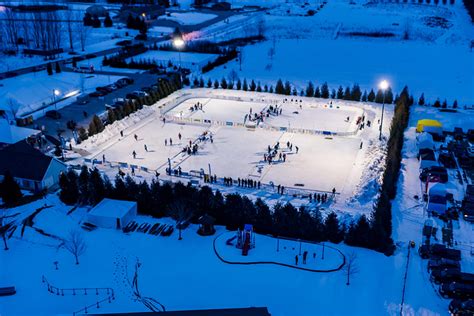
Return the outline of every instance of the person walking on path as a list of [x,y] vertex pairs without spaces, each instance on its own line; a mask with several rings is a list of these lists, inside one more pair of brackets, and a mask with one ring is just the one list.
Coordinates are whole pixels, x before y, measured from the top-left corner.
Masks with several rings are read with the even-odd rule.
[[136,159],[136,153],[134,150],[132,153],[134,159]]
[[297,267],[298,263],[298,255],[296,255],[295,258],[295,264]]
[[135,133],[134,136],[134,137],[136,141],[138,141],[138,137]]
[[148,149],[146,143],[144,146],[145,151],[148,152]]
[[123,131],[124,130],[120,131],[120,135],[123,139]]
[[181,133],[179,133],[178,136],[178,137],[181,142],[182,137]]
[[169,140],[165,139],[165,146],[167,146],[167,141]]
[[303,264],[306,264],[307,254],[308,256],[308,251],[304,251],[303,256]]
[[104,153],[102,156],[102,161],[104,164],[106,160],[105,155]]
[[135,169],[132,165],[131,170],[132,177],[133,176],[135,176]]
[[296,153],[298,153],[299,149],[299,148],[300,147],[296,146],[295,145]]
[[172,145],[172,138],[169,139],[170,145],[171,147]]

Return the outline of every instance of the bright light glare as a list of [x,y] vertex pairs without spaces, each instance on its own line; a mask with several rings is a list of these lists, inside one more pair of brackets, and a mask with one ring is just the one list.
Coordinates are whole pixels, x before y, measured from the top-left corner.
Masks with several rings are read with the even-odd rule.
[[78,90],[74,90],[74,91],[67,93],[64,97],[66,98],[71,97],[75,95],[79,94],[80,91]]
[[54,89],[54,93],[57,97],[58,96],[60,95],[60,91],[56,89]]
[[173,45],[177,48],[181,48],[184,47],[185,43],[183,39],[179,38],[175,38],[173,41]]
[[385,90],[389,87],[389,83],[385,80],[383,80],[382,82],[381,80],[380,86],[379,84],[380,89]]

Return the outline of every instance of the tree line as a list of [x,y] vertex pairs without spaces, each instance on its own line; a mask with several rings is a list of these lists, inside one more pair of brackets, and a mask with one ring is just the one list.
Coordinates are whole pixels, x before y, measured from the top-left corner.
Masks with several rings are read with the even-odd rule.
[[117,175],[112,183],[107,177],[102,177],[98,169],[90,169],[83,165],[78,175],[73,169],[61,174],[59,180],[61,201],[68,205],[94,205],[98,203],[104,198],[109,198],[121,200],[136,201],[139,214],[150,215],[157,218],[168,216],[176,219],[175,207],[177,203],[186,209],[191,222],[196,223],[200,216],[207,214],[215,218],[217,225],[222,225],[231,230],[242,228],[244,224],[253,224],[256,232],[264,234],[309,240],[318,242],[323,241],[330,241],[336,243],[343,241],[350,245],[374,248],[372,244],[371,224],[364,214],[358,220],[347,225],[340,222],[336,213],[332,212],[324,218],[318,210],[311,210],[303,206],[298,209],[289,203],[285,204],[276,204],[272,208],[259,198],[255,201],[236,193],[229,194],[225,196],[218,190],[214,191],[208,186],[196,187],[181,182],[173,183],[167,182],[161,183],[153,179],[149,184],[145,181],[136,182],[129,176],[122,177]]

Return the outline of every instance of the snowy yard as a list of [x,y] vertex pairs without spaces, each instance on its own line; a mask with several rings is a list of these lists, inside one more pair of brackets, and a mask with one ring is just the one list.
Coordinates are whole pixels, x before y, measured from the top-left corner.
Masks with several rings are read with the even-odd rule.
[[[80,264],[75,266],[73,256],[63,248],[58,240],[43,236],[28,227],[21,238],[19,228],[9,243],[10,251],[0,251],[0,285],[14,285],[17,290],[17,295],[1,298],[0,313],[7,315],[56,314],[69,314],[97,301],[95,293],[59,296],[48,292],[43,276],[53,285],[60,288],[85,287],[110,287],[114,289],[116,299],[110,303],[100,303],[100,312],[147,311],[146,307],[134,298],[131,285],[136,263],[140,262],[138,273],[138,286],[142,295],[154,298],[169,310],[261,306],[267,306],[271,314],[276,316],[331,315],[398,315],[406,262],[406,248],[402,249],[390,257],[364,249],[326,243],[338,249],[347,256],[354,251],[358,257],[356,262],[359,272],[352,276],[350,285],[346,286],[346,276],[343,271],[330,273],[316,273],[275,265],[231,265],[221,262],[213,252],[214,238],[222,233],[229,235],[222,227],[217,227],[216,236],[201,237],[196,234],[197,226],[193,225],[183,231],[183,241],[177,241],[177,232],[169,237],[153,236],[136,232],[128,234],[113,230],[103,229],[83,233],[88,250],[79,258]],[[415,254],[410,264],[405,312],[415,315],[444,315],[449,301],[437,297],[427,279],[426,267]],[[71,229],[77,228],[80,221],[86,215],[86,209],[80,207],[70,215],[65,214],[70,209],[59,203],[56,197],[50,195],[26,207],[8,210],[7,215],[17,212],[28,214],[45,203],[54,207],[42,211],[34,221],[34,226],[64,238]],[[281,241],[280,251],[276,253],[276,240],[268,237],[256,235],[256,249],[250,250],[249,257],[291,263],[299,250],[298,243]],[[315,260],[312,256],[313,249],[309,249],[308,265],[315,261],[324,266],[336,258],[327,247],[323,261],[321,248],[317,248]],[[168,219],[155,219],[139,216],[136,222],[161,223],[174,223]],[[241,260],[247,260],[237,253],[225,255]],[[205,285],[206,295],[199,295],[203,290]],[[98,311],[93,307],[90,312]]]
[[49,104],[56,100],[80,93],[86,93],[94,91],[97,86],[115,82],[115,81],[122,77],[113,76],[67,72],[55,73],[50,77],[44,69],[43,71],[29,74],[21,75],[13,78],[5,79],[0,81],[0,109],[5,109],[7,112],[14,111],[18,117],[26,115],[40,108],[46,104]]
[[167,15],[159,17],[159,19],[165,20],[169,20],[174,21],[182,25],[194,25],[206,22],[207,21],[217,17],[217,15],[213,14],[204,13],[196,12],[189,12],[181,13],[177,12],[173,12],[168,15]]

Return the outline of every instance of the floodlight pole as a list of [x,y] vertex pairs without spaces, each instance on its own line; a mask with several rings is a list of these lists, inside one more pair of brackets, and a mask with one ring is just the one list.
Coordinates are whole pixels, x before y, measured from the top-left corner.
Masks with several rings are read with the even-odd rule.
[[383,89],[383,97],[382,110],[381,119],[379,135],[379,140],[383,139],[382,138],[382,133],[383,119],[384,113],[385,97],[385,89]]

